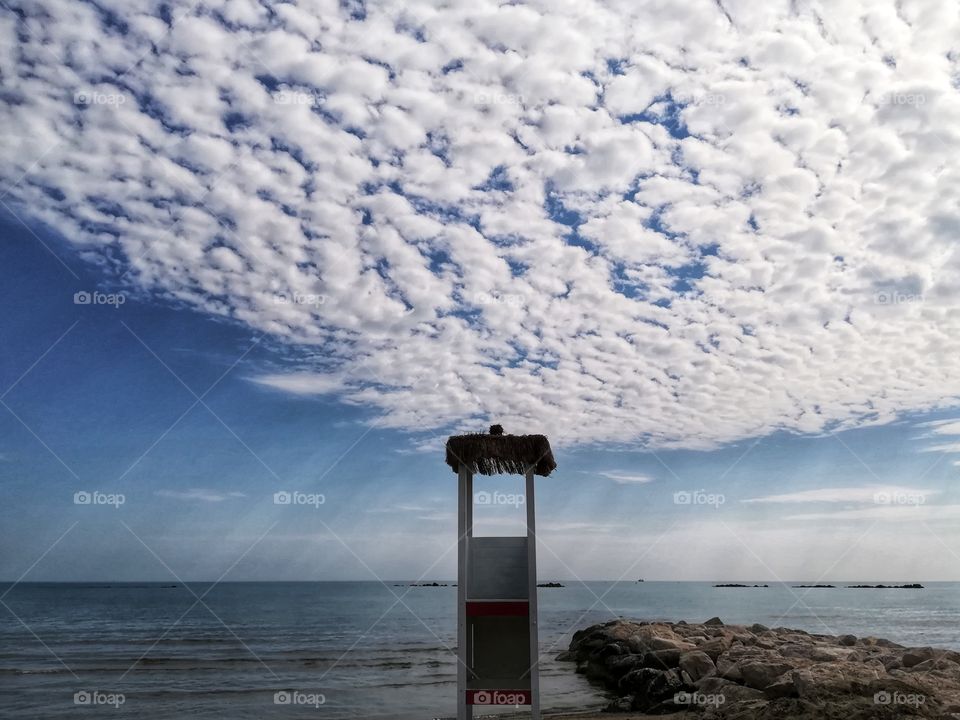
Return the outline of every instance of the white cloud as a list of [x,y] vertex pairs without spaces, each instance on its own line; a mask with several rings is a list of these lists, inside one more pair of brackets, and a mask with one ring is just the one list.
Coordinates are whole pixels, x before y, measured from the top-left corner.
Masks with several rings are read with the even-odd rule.
[[154,494],[158,496],[163,497],[185,500],[197,500],[205,502],[221,502],[229,499],[246,497],[245,493],[237,492],[224,492],[215,490],[199,488],[194,488],[185,491],[169,490],[157,490]]
[[939,445],[929,446],[922,449],[925,452],[960,453],[960,443],[948,443]]
[[895,486],[876,485],[878,486],[830,488],[823,488],[744,499],[743,503],[838,503],[847,504],[868,503],[875,504],[878,497],[892,497],[929,496],[938,494],[940,490],[911,488]]
[[330,394],[379,409],[384,427],[477,429],[496,419],[513,432],[547,431],[556,443],[624,442],[702,448],[781,430],[810,433],[894,420],[903,411],[942,408],[960,397],[960,258],[954,246],[960,223],[960,105],[956,15],[947,4],[872,9],[866,24],[857,5],[737,4],[726,18],[714,3],[531,2],[523,7],[486,0],[450,7],[395,1],[366,5],[363,20],[324,0],[277,6],[271,15],[252,4],[175,2],[170,26],[134,4],[105,12],[90,4],[40,0],[0,18],[2,82],[0,174],[11,204],[61,232],[85,255],[140,289],[227,318],[290,344],[299,371],[257,378],[271,388],[307,395]]
[[919,505],[876,505],[878,506],[828,512],[806,513],[787,516],[784,520],[797,521],[843,520],[871,520],[895,522],[918,522],[952,520],[960,520],[960,505],[941,505],[937,506]]
[[456,514],[452,512],[432,512],[416,516],[418,520],[421,520],[435,522],[453,522],[456,518]]
[[931,431],[935,434],[942,434],[955,435],[960,434],[960,420],[953,418],[947,418],[928,422],[918,423],[918,427],[930,427],[935,428]]
[[270,374],[255,377],[251,379],[258,384],[289,393],[299,395],[324,395],[333,393],[342,387],[342,382],[339,378],[311,373],[290,373],[288,374]]
[[653,482],[653,478],[644,474],[632,473],[617,471],[601,471],[598,474],[619,484],[644,484]]
[[370,508],[364,511],[370,513],[380,513],[389,514],[415,512],[418,513],[425,513],[433,511],[435,508],[424,505],[418,505],[406,503],[400,503],[390,506]]
[[[932,436],[943,436],[954,437],[960,435],[960,420],[956,419],[942,419],[940,420],[918,423],[918,427],[932,428],[922,437],[929,438]],[[940,444],[927,446],[921,448],[920,452],[937,452],[949,454],[960,453],[960,442],[948,442]],[[954,462],[955,465],[960,465],[960,462]]]

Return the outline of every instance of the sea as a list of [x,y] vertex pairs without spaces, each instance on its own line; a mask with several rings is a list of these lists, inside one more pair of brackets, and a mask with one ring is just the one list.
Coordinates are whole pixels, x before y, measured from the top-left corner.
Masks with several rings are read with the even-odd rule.
[[[380,718],[422,720],[455,716],[456,683],[456,586],[411,587],[409,581],[388,582],[146,583],[0,583],[0,717],[53,718],[96,716],[145,720],[183,718]],[[884,637],[906,645],[960,648],[960,583],[923,583],[924,589],[853,589],[838,581],[835,588],[803,589],[773,582],[767,587],[723,588],[700,582],[562,582],[564,587],[539,589],[542,704],[545,710],[601,709],[609,700],[574,672],[572,663],[557,660],[576,630],[617,618],[701,622],[716,615],[726,622],[797,628],[816,633]]]

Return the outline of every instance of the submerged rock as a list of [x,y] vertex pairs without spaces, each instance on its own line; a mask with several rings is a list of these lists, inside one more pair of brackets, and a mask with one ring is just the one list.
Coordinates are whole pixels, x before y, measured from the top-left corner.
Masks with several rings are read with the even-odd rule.
[[882,720],[898,718],[931,718],[960,720],[960,652],[933,648],[907,648],[884,639],[821,635],[793,629],[727,625],[715,617],[702,624],[613,621],[577,632],[561,659],[576,661],[577,670],[612,694],[611,708],[657,714],[682,711],[711,720],[770,720],[781,718],[803,720]]

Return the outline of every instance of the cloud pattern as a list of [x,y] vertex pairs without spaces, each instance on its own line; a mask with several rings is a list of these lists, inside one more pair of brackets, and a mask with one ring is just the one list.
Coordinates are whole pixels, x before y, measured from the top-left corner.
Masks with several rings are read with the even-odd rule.
[[949,4],[935,2],[546,2],[304,2],[267,4],[246,0],[183,2],[34,0],[0,16],[4,203],[60,231],[118,284],[237,321],[286,344],[286,366],[265,371],[260,383],[288,393],[329,394],[376,409],[380,426],[439,430],[500,420],[512,431],[546,430],[560,443],[614,442],[660,447],[706,447],[781,430],[813,432],[892,420],[900,412],[952,405],[960,391],[960,260],[955,244],[960,230],[960,62],[958,18]]

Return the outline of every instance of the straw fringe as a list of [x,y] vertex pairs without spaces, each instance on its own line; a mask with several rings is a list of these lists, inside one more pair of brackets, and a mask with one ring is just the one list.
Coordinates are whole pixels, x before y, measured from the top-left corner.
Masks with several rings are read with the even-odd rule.
[[481,433],[449,437],[446,444],[446,462],[456,473],[461,463],[465,464],[475,473],[486,475],[503,474],[525,474],[531,467],[536,475],[547,476],[557,467],[547,436],[541,435],[496,435]]

